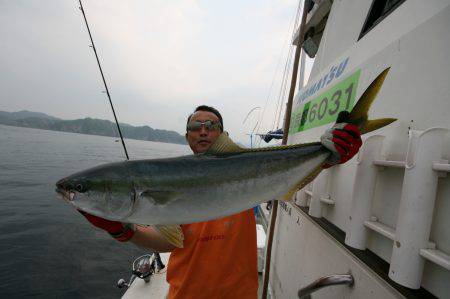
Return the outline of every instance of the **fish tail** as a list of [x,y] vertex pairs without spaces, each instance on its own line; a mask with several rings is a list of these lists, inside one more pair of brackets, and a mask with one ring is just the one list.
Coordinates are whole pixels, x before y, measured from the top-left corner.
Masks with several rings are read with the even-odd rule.
[[183,248],[183,242],[184,236],[181,227],[178,225],[154,225],[153,228],[157,231],[170,243],[175,246],[179,248]]
[[392,118],[386,118],[371,120],[368,119],[368,113],[372,104],[374,101],[391,67],[388,67],[377,76],[373,82],[369,85],[360,98],[350,113],[343,111],[339,116],[337,122],[346,122],[358,125],[362,135],[363,134],[370,132],[383,127],[397,120],[398,119]]

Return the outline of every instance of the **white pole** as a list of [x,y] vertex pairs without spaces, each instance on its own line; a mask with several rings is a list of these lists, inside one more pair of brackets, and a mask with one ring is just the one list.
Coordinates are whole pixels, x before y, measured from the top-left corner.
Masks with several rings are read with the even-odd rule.
[[410,132],[412,137],[417,134],[417,142],[411,142],[410,145],[416,145],[414,150],[408,150],[405,172],[396,228],[395,237],[389,272],[389,277],[394,281],[404,286],[415,289],[420,288],[422,275],[424,264],[424,260],[420,255],[420,250],[427,248],[429,241],[438,181],[438,174],[432,168],[433,162],[441,161],[443,141],[448,129],[442,128],[431,128],[422,133]]
[[308,187],[308,185],[301,190],[300,190],[296,193],[295,200],[296,205],[300,206],[301,207],[306,207],[308,202],[308,196],[305,191]]
[[303,88],[304,84],[305,68],[305,63],[306,55],[304,51],[302,51],[300,55],[300,61],[299,78],[299,82],[298,80],[299,87],[299,91]]
[[322,217],[322,205],[321,198],[326,196],[327,191],[328,179],[330,170],[324,170],[314,179],[312,189],[312,195],[309,208],[309,212],[308,212],[310,216],[318,218]]
[[352,196],[351,206],[350,210],[348,228],[346,232],[345,244],[358,249],[362,250],[366,249],[367,229],[364,224],[365,221],[370,220],[371,214],[372,201],[375,188],[378,169],[372,162],[380,158],[382,145],[385,136],[375,135],[369,137],[364,141],[364,145],[357,157],[357,167]]

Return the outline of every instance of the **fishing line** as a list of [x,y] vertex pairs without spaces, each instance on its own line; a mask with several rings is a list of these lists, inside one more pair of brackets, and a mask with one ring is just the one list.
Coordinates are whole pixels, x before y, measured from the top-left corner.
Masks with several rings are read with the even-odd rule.
[[280,123],[282,119],[281,116],[284,110],[283,109],[283,104],[287,95],[287,89],[290,77],[289,75],[289,71],[291,68],[291,63],[294,57],[294,49],[295,48],[291,47],[288,54],[288,58],[286,62],[285,74],[284,75],[283,79],[283,83],[280,87],[279,98],[278,97],[279,105],[279,110],[277,110],[277,115],[274,124],[274,128],[272,129],[276,129],[280,127]]
[[[288,84],[288,80],[290,79],[289,75],[289,71],[291,68],[291,63],[293,59],[294,47],[292,44],[289,49],[288,57],[286,62],[285,71],[282,83],[280,90],[278,101],[279,105],[279,110],[277,110],[277,116],[275,117],[273,130],[277,129],[280,125],[281,117],[283,110],[283,104],[286,94]],[[292,35],[291,39],[294,40],[294,39],[300,18],[301,1],[299,3],[293,29],[292,31]]]
[[115,111],[107,85],[103,72],[98,55],[96,49],[93,39],[83,7],[81,0],[79,0],[80,7],[79,7],[83,15],[85,23],[91,42],[91,46],[94,52],[104,85],[108,99],[111,107],[117,128],[123,147],[126,157],[127,160],[129,160],[129,156],[126,147],[120,127]]
[[[289,71],[291,67],[291,62],[293,55],[293,50],[294,48],[292,44],[289,49],[286,62],[279,93],[277,106],[273,125],[272,130],[278,129],[281,118],[281,116],[283,109],[282,103],[283,104],[286,93],[288,83],[289,75]],[[299,2],[296,13],[295,18],[294,25],[292,30],[291,39],[293,40],[295,36],[298,27],[298,23],[300,18],[300,14],[301,2]]]
[[290,69],[293,50],[293,47],[290,47],[288,53],[286,62],[279,93],[278,97],[278,101],[275,115],[276,115],[274,122],[272,126],[272,130],[276,130],[279,126],[279,119],[281,118],[281,114],[283,109],[282,103],[283,104],[286,93],[289,76],[288,73]]
[[[261,125],[264,118],[266,108],[268,104],[275,78],[279,66],[283,55],[281,52],[276,68],[274,76],[269,91],[262,113],[259,118],[255,131],[259,131],[262,127]],[[292,31],[291,36],[294,37],[296,31],[296,27],[298,23],[300,15],[301,2],[299,2],[296,12],[293,16],[290,23],[293,23],[293,27]],[[290,46],[285,68],[281,85],[281,89],[283,89],[283,81],[288,79],[287,76],[287,70],[290,66],[291,55],[293,46]],[[281,105],[282,101],[279,105],[280,100],[278,100],[275,114],[275,119],[279,108],[281,111],[282,109]],[[287,42],[291,30],[290,29],[286,35],[284,44]],[[259,147],[263,139],[258,139],[258,143],[257,147]],[[283,45],[282,52],[285,46]],[[280,107],[277,106],[280,105]]]

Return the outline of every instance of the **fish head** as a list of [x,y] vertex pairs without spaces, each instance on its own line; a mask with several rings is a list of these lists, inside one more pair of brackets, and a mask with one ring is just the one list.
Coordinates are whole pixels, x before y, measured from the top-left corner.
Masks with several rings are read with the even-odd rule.
[[56,184],[56,192],[60,194],[63,198],[79,210],[107,219],[119,221],[123,220],[133,212],[136,199],[136,193],[132,183],[129,177],[123,169],[118,169],[107,165],[104,167],[98,167],[86,170],[69,176],[60,180]]

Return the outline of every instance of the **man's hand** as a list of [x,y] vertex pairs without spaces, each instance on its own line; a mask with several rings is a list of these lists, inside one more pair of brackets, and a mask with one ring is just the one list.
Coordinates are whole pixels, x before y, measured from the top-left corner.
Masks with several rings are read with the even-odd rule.
[[323,168],[328,168],[336,164],[344,163],[352,158],[359,150],[362,144],[360,131],[356,125],[345,123],[338,123],[324,133],[321,137],[321,143],[333,153]]
[[112,237],[121,242],[125,242],[129,240],[134,236],[135,230],[133,225],[124,224],[120,222],[107,220],[87,213],[83,211],[78,210],[91,224],[108,232]]
[[135,244],[141,247],[143,247],[152,251],[163,252],[169,252],[177,248],[169,242],[158,232],[151,227],[144,227],[146,226],[124,224],[120,222],[107,220],[100,217],[89,214],[80,210],[78,210],[91,224],[106,231],[117,240],[121,242],[125,242],[131,240]]

